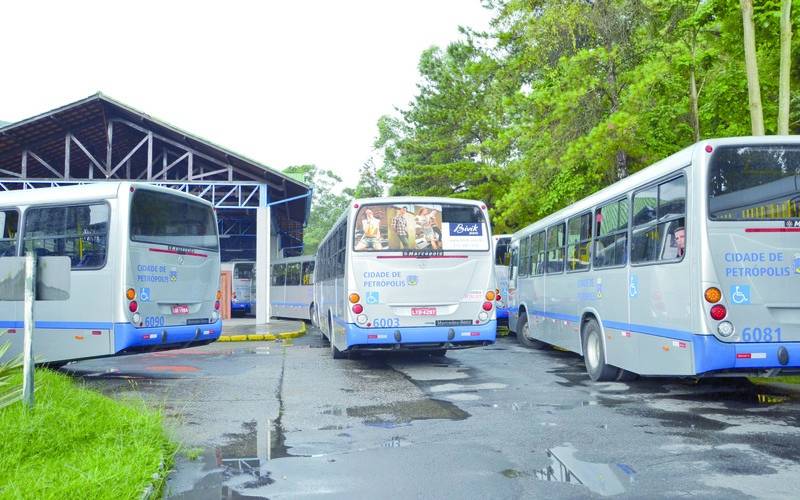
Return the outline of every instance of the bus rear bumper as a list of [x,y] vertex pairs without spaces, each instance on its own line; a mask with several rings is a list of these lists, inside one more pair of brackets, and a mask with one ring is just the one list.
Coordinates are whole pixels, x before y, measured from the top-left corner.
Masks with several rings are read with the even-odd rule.
[[146,351],[162,349],[170,349],[186,347],[193,345],[203,345],[217,340],[222,333],[222,320],[213,323],[193,325],[170,326],[149,328],[138,328],[128,323],[114,323],[114,349],[117,354],[128,352]]
[[712,336],[706,335],[695,335],[694,343],[695,370],[698,375],[709,374],[716,372],[757,372],[775,370],[783,372],[800,372],[800,342],[738,343],[731,343],[723,342]]
[[495,343],[497,322],[493,320],[483,325],[455,326],[450,327],[442,326],[380,328],[362,328],[352,324],[347,325],[347,342],[350,349],[363,350],[408,349],[423,350],[456,349],[474,347]]

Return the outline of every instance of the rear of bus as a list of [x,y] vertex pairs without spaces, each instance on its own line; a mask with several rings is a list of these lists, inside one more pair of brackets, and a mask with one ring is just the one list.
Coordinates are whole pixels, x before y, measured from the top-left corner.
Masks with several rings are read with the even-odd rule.
[[800,370],[800,140],[793,137],[735,139],[708,143],[700,153],[707,163],[707,224],[708,246],[702,259],[704,321],[713,336],[707,336],[704,345],[696,347],[695,358],[696,372],[753,372],[770,375]]
[[493,237],[494,243],[495,274],[497,285],[497,290],[496,305],[497,309],[496,314],[498,321],[507,323],[508,319],[508,303],[509,269],[511,253],[511,235],[497,235]]
[[255,306],[255,262],[232,262],[232,287],[231,310],[232,314],[244,315],[251,314]]
[[357,201],[351,214],[347,274],[347,320],[346,349],[415,349],[439,351],[492,344],[496,337],[495,284],[490,228],[485,205],[474,201],[437,198],[386,198]]
[[[216,219],[212,206],[204,200],[170,190],[124,184],[121,189],[129,189],[129,220],[125,258],[124,287],[120,292],[123,297],[123,314],[127,322],[115,326],[115,345],[117,352],[131,352],[154,349],[184,347],[204,344],[216,340],[221,333],[222,324],[219,312],[221,294],[219,290],[220,258]],[[127,198],[120,192],[120,200]]]

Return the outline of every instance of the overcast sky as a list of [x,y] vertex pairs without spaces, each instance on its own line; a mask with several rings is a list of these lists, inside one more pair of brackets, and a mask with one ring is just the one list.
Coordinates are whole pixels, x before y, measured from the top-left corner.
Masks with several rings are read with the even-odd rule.
[[433,45],[443,46],[459,38],[459,24],[485,30],[491,15],[475,0],[378,0],[221,2],[146,1],[126,2],[125,6],[109,1],[36,2],[31,0],[4,2],[0,19],[0,34],[4,42],[0,102],[0,120],[18,121],[101,91],[130,106],[277,169],[296,164],[312,163],[340,174],[349,186],[356,184],[358,167],[373,154],[372,144],[377,132],[376,123],[380,115],[392,113],[395,106],[405,107],[415,94],[419,53]]

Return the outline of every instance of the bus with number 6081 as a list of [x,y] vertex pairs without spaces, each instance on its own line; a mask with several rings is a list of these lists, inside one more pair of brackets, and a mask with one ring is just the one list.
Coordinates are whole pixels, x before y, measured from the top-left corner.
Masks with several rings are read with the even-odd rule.
[[375,350],[420,350],[443,356],[447,350],[487,345],[493,343],[496,337],[495,282],[491,231],[485,204],[477,201],[442,198],[412,197],[356,199],[346,210],[321,243],[316,254],[315,281],[315,321],[330,342],[333,358],[341,358],[354,351]]
[[535,348],[553,345],[582,354],[592,380],[626,380],[638,375],[667,376],[770,375],[800,371],[800,146],[800,136],[720,138],[699,142],[515,233],[512,240],[509,326],[522,344]]
[[[211,204],[199,198],[166,188],[122,182],[102,182],[88,185],[10,191],[0,195],[0,256],[20,256],[32,251],[37,256],[68,256],[71,262],[70,293],[66,301],[36,302],[33,344],[35,361],[56,364],[64,361],[201,345],[216,340],[221,333],[219,276],[220,260],[216,218]],[[0,341],[12,343],[5,357],[21,352],[23,343],[23,302],[0,302],[0,328],[6,333]]]

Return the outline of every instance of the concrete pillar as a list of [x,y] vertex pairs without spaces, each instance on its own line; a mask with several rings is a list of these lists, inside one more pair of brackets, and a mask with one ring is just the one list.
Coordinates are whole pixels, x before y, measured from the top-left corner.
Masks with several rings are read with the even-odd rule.
[[259,190],[259,208],[257,208],[256,243],[256,324],[270,323],[270,286],[271,250],[270,246],[271,240],[271,210],[268,204],[268,189],[267,185],[260,185]]

